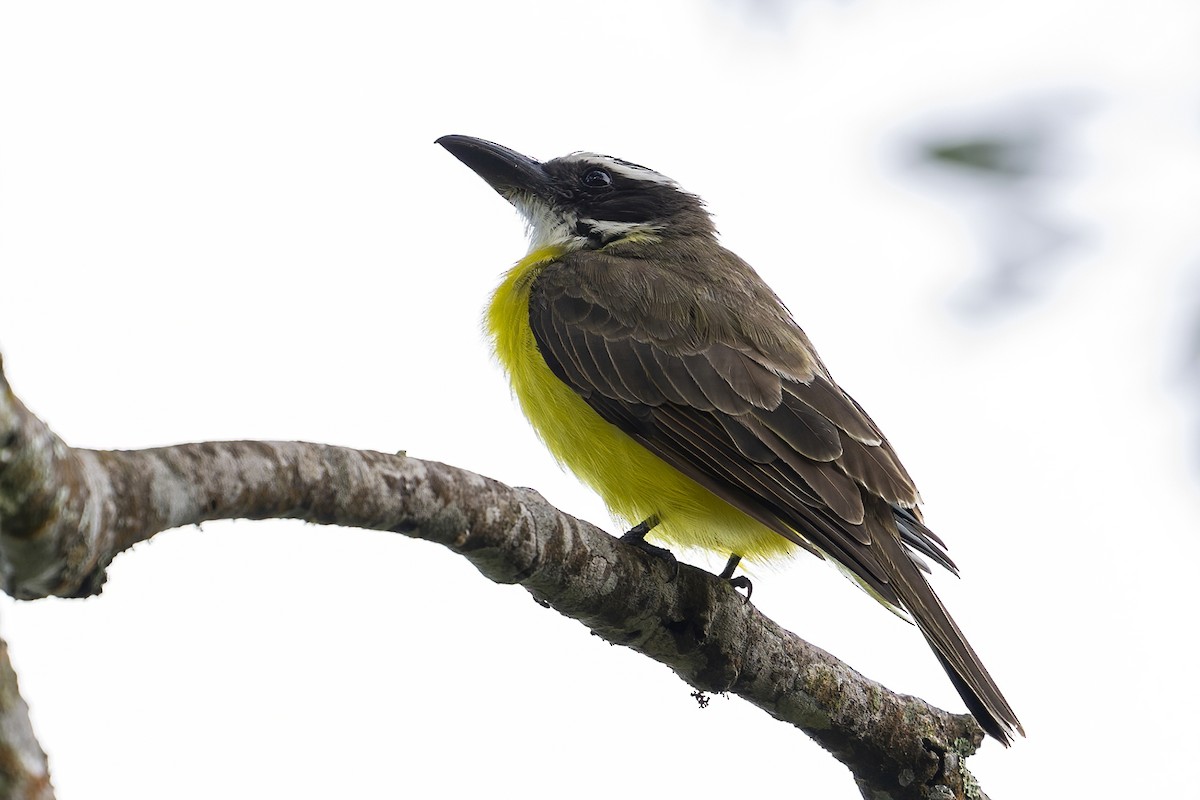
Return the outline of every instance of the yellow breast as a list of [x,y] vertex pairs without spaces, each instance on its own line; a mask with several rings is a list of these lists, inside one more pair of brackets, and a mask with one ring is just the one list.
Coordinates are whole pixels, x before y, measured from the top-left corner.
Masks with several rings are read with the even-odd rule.
[[616,519],[630,527],[655,514],[661,520],[650,536],[675,545],[713,550],[723,555],[735,553],[753,561],[789,553],[792,547],[785,539],[740,512],[658,458],[590,408],[580,396],[553,374],[539,351],[529,323],[530,288],[543,267],[562,254],[559,248],[545,248],[532,252],[510,269],[493,295],[485,320],[496,356],[507,373],[521,409],[554,457],[600,495]]

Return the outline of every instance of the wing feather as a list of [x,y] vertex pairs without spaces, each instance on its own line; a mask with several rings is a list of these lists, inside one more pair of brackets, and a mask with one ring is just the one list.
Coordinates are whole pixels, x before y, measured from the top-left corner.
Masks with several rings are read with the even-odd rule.
[[652,403],[659,398],[664,402],[687,404],[687,399],[684,394],[678,391],[658,366],[653,347],[646,343],[631,338],[626,340],[632,354],[636,360],[636,364],[630,361],[630,369],[639,369],[652,388],[647,390],[647,398],[654,398],[647,401]]
[[692,376],[683,357],[672,354],[662,348],[652,347],[651,351],[661,375],[678,393],[683,399],[683,403],[698,411],[713,412],[714,406]]
[[653,377],[653,373],[646,369],[638,351],[647,350],[648,346],[633,339],[628,337],[616,339],[605,339],[605,345],[610,357],[616,376],[627,391],[635,397],[637,402],[652,406],[656,406],[671,399]]
[[581,366],[570,337],[568,324],[563,320],[562,324],[548,326],[541,330],[540,335],[535,336],[541,353],[553,372],[573,388],[586,400],[591,396],[592,392],[590,379]]
[[793,394],[785,393],[779,404],[773,408],[755,411],[753,416],[798,452],[811,459],[822,462],[832,461],[842,455],[844,446],[837,427],[825,417],[816,412],[810,407],[796,400]]
[[776,457],[775,452],[765,443],[763,439],[749,428],[748,424],[754,422],[752,417],[738,417],[727,415],[717,415],[717,420],[730,440],[736,445],[737,449],[742,455],[759,464],[771,463]]
[[599,335],[587,335],[584,340],[593,363],[597,366],[598,371],[603,372],[608,385],[611,389],[611,393],[626,403],[635,404],[646,404],[639,392],[627,385],[622,377],[618,361],[614,354],[614,350],[619,350],[610,341]]
[[843,444],[843,450],[839,463],[846,473],[865,486],[871,487],[872,491],[893,505],[904,507],[914,507],[919,500],[916,488],[907,472],[889,448],[865,445],[853,437],[847,437]]
[[674,356],[682,361],[692,379],[711,405],[719,412],[732,415],[739,415],[749,410],[751,406],[720,373],[715,370],[706,352],[702,354]]
[[739,397],[759,409],[773,409],[780,405],[782,398],[782,379],[776,374],[744,352],[721,343],[716,343],[702,353],[712,368]]
[[[749,428],[776,456],[790,467],[821,499],[839,517],[854,526],[861,525],[864,517],[864,508],[859,485],[844,473],[826,463],[815,461],[796,451],[774,433],[757,422],[752,422]],[[854,533],[863,544],[869,544],[869,539],[862,538],[865,534]]]
[[826,418],[840,429],[864,444],[871,446],[879,446],[883,440],[882,435],[866,414],[827,377],[817,374],[807,383],[788,383],[787,390],[792,396]]
[[582,327],[576,325],[562,328],[561,334],[571,348],[569,352],[586,382],[586,388],[607,396],[619,396],[611,381],[612,370],[600,367],[607,366],[607,355],[594,351],[602,348],[602,339],[590,333]]

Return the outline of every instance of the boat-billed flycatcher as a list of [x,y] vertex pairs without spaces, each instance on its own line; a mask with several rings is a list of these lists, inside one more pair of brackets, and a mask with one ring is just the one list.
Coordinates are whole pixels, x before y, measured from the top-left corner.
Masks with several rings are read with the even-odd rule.
[[839,388],[782,302],[750,266],[719,243],[702,201],[657,172],[617,158],[580,152],[541,163],[502,146],[472,137],[451,135],[437,141],[517,208],[528,221],[532,249],[504,277],[487,310],[487,328],[523,411],[554,456],[600,494],[614,516],[666,543],[731,554],[723,577],[730,577],[740,558],[764,560],[802,548],[831,561],[885,605],[916,623],[985,732],[1007,744],[1022,728],[1014,712],[922,574],[924,556],[957,574],[941,540],[922,523],[915,486],[887,440],[859,405]]

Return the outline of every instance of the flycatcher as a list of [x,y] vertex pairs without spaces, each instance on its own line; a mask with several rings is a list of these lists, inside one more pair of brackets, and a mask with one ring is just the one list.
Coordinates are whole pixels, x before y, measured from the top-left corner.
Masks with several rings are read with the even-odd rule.
[[749,590],[748,580],[732,577],[739,560],[768,560],[802,548],[832,563],[887,607],[917,624],[969,709],[987,733],[1007,745],[1022,728],[1014,712],[924,577],[926,557],[957,575],[942,540],[923,524],[915,486],[887,440],[861,407],[834,382],[809,340],[777,296],[748,264],[720,244],[702,201],[660,173],[627,161],[591,153],[575,153],[542,163],[503,147],[474,137],[451,135],[437,140],[519,210],[529,224],[531,251],[504,275],[487,311],[487,330],[525,415],[555,457],[598,493],[614,515],[634,527],[627,536],[716,551],[731,556],[722,576]]

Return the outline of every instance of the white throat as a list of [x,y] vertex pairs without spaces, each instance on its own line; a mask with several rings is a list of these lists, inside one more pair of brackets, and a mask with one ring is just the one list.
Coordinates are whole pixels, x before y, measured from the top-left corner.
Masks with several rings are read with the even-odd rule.
[[527,233],[530,243],[529,253],[548,247],[562,248],[568,251],[581,249],[587,245],[587,237],[577,233],[578,217],[573,212],[556,210],[540,198],[528,196],[516,196],[510,200],[524,218],[527,225]]

